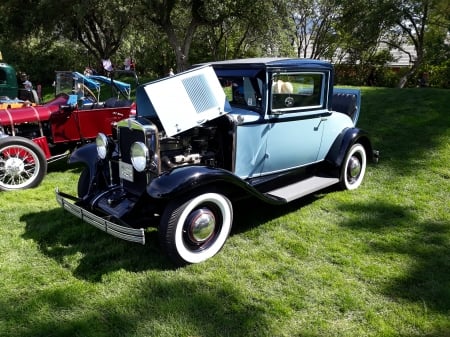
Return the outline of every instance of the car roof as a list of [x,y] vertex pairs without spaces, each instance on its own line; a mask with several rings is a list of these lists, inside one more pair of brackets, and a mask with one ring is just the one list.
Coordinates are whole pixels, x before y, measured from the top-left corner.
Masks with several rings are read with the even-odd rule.
[[316,69],[332,69],[332,65],[328,62],[320,60],[312,59],[289,58],[269,57],[264,58],[251,58],[228,60],[211,62],[202,64],[209,64],[216,68],[226,69],[241,68],[243,67],[248,68],[265,68],[274,70],[279,69],[301,68]]

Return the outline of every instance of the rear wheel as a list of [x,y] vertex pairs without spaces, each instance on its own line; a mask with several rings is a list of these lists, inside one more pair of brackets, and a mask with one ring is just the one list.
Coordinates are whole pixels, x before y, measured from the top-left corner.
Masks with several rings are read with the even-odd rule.
[[36,187],[42,182],[47,170],[47,162],[44,153],[38,145],[29,139],[20,137],[5,137],[0,140],[0,190],[18,190]]
[[173,261],[179,265],[202,262],[216,255],[222,248],[231,230],[233,213],[231,203],[225,196],[215,193],[204,193],[187,199],[171,201],[162,215],[159,231],[160,240],[162,247]]
[[356,142],[350,149],[347,153],[345,159],[341,168],[340,181],[341,187],[348,190],[353,190],[358,188],[361,184],[363,180],[365,173],[367,162],[367,158],[365,148],[360,144]]

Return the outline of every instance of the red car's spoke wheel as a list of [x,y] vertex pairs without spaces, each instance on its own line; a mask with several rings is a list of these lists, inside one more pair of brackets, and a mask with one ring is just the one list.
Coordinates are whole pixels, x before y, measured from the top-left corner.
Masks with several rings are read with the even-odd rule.
[[44,153],[35,143],[28,139],[19,137],[5,137],[0,140],[0,190],[17,190],[35,187],[43,180],[47,170],[47,162]]
[[192,263],[199,263],[212,257],[218,253],[223,246],[231,230],[233,213],[231,203],[225,196],[215,193],[205,193],[191,198],[170,202],[162,217],[159,230],[160,240],[163,248],[175,263],[181,265]]

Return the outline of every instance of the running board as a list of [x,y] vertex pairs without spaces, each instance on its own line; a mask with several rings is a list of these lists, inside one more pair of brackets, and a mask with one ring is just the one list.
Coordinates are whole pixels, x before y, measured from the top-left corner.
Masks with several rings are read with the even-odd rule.
[[286,203],[302,197],[325,188],[335,184],[339,182],[339,178],[334,178],[313,176],[313,177],[297,182],[293,184],[282,187],[268,192],[266,194],[276,197],[277,199],[285,201]]

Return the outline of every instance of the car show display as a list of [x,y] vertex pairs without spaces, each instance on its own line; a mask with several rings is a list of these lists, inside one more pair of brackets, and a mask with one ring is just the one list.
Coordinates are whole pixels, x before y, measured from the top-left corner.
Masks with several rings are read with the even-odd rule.
[[[112,135],[112,124],[128,117],[132,111],[132,102],[130,98],[130,89],[131,85],[114,79],[100,76],[85,76],[77,72],[67,71],[57,71],[55,82],[55,98],[47,103],[38,105],[34,104],[29,104],[17,99],[5,99],[0,107],[0,190],[6,191],[30,188],[38,186],[45,176],[47,169],[47,164],[56,160],[67,157],[74,149],[83,144],[94,141],[99,131],[107,135]],[[100,91],[102,87],[101,82],[111,88],[108,99],[101,100]]]
[[114,236],[144,245],[146,228],[157,227],[161,246],[175,264],[180,265],[202,262],[216,255],[226,242],[233,223],[233,205],[242,198],[251,197],[275,205],[284,204],[333,185],[350,190],[358,188],[362,183],[368,162],[377,159],[378,155],[372,148],[368,134],[356,126],[360,111],[360,91],[355,89],[337,89],[333,87],[333,66],[327,62],[303,59],[263,58],[223,61],[199,65],[190,70],[139,86],[136,98],[136,114],[117,122],[113,138],[101,131],[94,142],[77,149],[70,157],[70,163],[82,163],[86,165],[78,180],[78,196],[69,195],[57,189],[56,200],[63,208],[88,223]]

